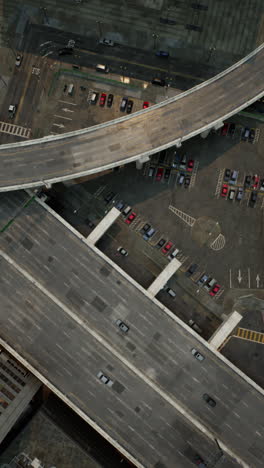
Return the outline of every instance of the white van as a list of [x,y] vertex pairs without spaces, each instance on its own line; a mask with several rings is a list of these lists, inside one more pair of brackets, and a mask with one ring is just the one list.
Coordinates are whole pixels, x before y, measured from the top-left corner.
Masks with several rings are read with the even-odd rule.
[[72,84],[70,84],[69,87],[68,91],[68,95],[72,96],[73,94],[74,89],[74,85]]
[[107,65],[103,64],[97,64],[96,67],[96,71],[105,73],[109,73],[109,67]]
[[92,92],[90,100],[90,103],[95,105],[98,99],[99,93],[96,92]]
[[173,260],[178,254],[180,250],[178,249],[176,249],[168,256],[169,260]]
[[174,298],[175,296],[176,298],[176,294],[175,291],[170,288],[167,288],[166,291],[170,296]]

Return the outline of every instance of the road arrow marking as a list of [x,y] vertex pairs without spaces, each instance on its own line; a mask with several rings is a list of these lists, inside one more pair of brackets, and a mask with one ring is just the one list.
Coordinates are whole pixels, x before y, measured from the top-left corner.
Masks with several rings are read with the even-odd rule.
[[238,273],[238,277],[237,277],[239,284],[240,284],[242,280],[241,271],[239,268]]
[[70,113],[74,112],[74,111],[67,108],[66,108],[61,109],[65,112],[72,112]]
[[64,128],[64,125],[63,124],[59,124],[53,123],[53,126],[58,126],[56,127]]

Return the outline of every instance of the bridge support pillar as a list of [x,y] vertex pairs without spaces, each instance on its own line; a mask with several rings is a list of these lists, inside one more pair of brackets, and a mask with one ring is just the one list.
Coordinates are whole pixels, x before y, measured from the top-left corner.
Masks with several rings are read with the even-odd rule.
[[179,148],[182,146],[182,143],[180,139],[178,142],[177,141],[175,145],[178,149]]
[[150,157],[149,156],[145,156],[143,157],[139,158],[141,159],[136,160],[136,168],[139,170],[141,170],[143,166],[144,163],[148,161],[149,161]]
[[208,129],[204,131],[200,134],[201,138],[205,138],[204,139],[207,137],[211,130],[211,128]]
[[218,122],[213,128],[216,130],[217,130],[223,126],[224,124],[224,122],[220,121],[222,122]]

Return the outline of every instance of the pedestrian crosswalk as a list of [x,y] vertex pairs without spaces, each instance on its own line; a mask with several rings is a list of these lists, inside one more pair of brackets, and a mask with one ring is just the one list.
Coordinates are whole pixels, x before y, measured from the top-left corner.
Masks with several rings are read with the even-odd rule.
[[236,332],[235,336],[242,339],[255,342],[262,344],[264,344],[264,333],[257,332],[252,330],[242,328],[238,328]]
[[26,139],[30,138],[31,134],[31,129],[26,128],[21,126],[19,126],[5,122],[0,122],[0,132],[15,135],[13,136],[18,136],[22,138],[26,138]]

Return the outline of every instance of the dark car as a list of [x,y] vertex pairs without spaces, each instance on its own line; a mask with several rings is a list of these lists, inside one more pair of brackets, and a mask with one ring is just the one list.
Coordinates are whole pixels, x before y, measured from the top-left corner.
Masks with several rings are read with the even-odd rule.
[[228,182],[230,179],[231,175],[231,171],[230,169],[226,169],[225,172],[224,177],[224,181]]
[[189,187],[191,178],[189,177],[191,176],[185,176],[184,183],[184,187],[187,188]]
[[166,84],[165,80],[163,79],[157,78],[153,78],[155,79],[152,79],[151,83],[154,85],[163,86],[163,88]]
[[229,127],[229,128],[228,132],[230,136],[233,136],[235,132],[236,125],[233,123],[231,123]]
[[165,239],[160,239],[158,243],[157,244],[157,248],[159,248],[163,247],[166,241]]
[[188,278],[190,276],[197,270],[198,266],[197,264],[192,264],[186,272],[187,273],[185,273]]
[[252,191],[251,194],[249,202],[249,206],[252,207],[254,207],[257,200],[257,193],[256,191]]
[[237,202],[238,201],[241,201],[243,197],[244,193],[243,187],[242,189],[241,186],[238,190],[236,197]]
[[60,49],[58,52],[58,55],[62,56],[63,55],[72,55],[73,53],[73,48],[62,48],[64,49]]
[[120,111],[124,112],[126,109],[128,101],[128,98],[127,97],[123,97],[120,105]]
[[133,105],[133,101],[131,100],[129,100],[127,104],[127,108],[126,110],[128,114],[132,112]]
[[147,223],[143,226],[142,231],[143,233],[144,231],[144,233],[149,230],[151,226],[149,226],[151,225]]
[[251,177],[252,176],[248,175],[245,177],[244,186],[245,188],[249,188],[251,184]]
[[242,131],[241,138],[243,141],[247,141],[249,137],[250,133],[250,129],[247,127],[245,127]]
[[114,192],[109,192],[104,198],[105,202],[108,203],[114,198],[115,194]]
[[212,407],[215,407],[216,405],[215,399],[214,401],[206,392],[204,395],[203,393],[203,398],[206,402],[207,403]]
[[164,175],[164,179],[167,180],[169,179],[171,173],[171,169],[170,168],[166,168],[165,171]]
[[123,322],[119,319],[116,321],[116,325],[120,328],[119,329],[125,333],[127,333],[129,331],[129,327]]
[[169,57],[169,52],[163,51],[157,51],[155,55],[159,57]]
[[252,128],[250,131],[250,132],[248,140],[250,143],[253,143],[255,139],[255,129]]
[[107,100],[107,107],[109,107],[109,109],[112,105],[114,96],[112,95],[114,94],[109,94]]

